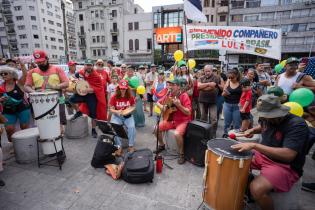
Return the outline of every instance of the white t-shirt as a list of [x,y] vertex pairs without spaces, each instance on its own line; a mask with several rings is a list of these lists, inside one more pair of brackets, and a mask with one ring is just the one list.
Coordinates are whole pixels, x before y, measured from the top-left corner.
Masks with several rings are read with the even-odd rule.
[[[157,80],[157,77],[158,75],[156,71],[154,74],[151,72],[149,72],[146,76],[145,81],[146,83],[153,82]],[[146,92],[151,94],[151,86],[153,85],[147,85],[146,88]]]
[[111,84],[107,86],[107,91],[109,95],[110,98],[115,92],[118,85],[119,84],[115,84],[111,83]]

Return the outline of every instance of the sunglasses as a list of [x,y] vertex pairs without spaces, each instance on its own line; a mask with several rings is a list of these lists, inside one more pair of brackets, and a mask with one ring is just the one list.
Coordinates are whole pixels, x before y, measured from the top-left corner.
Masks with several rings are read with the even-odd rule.
[[2,72],[1,74],[0,72],[0,76],[6,76],[10,74],[6,72]]
[[236,77],[228,77],[228,79],[232,80]]
[[97,64],[97,66],[105,66],[102,64]]
[[128,67],[121,67],[122,69],[126,69]]

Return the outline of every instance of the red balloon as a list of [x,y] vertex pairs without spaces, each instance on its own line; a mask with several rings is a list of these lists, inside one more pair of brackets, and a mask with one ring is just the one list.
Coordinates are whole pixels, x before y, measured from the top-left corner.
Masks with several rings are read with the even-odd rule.
[[236,139],[236,135],[234,133],[230,133],[229,136],[230,139],[234,139],[235,140]]

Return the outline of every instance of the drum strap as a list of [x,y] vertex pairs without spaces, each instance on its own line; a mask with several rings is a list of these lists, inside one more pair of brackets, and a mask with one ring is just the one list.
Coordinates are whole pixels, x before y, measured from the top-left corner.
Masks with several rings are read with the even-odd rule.
[[46,112],[37,117],[33,118],[36,120],[38,120],[46,116],[47,115],[56,108],[59,103],[59,101],[57,101],[57,103],[50,109]]

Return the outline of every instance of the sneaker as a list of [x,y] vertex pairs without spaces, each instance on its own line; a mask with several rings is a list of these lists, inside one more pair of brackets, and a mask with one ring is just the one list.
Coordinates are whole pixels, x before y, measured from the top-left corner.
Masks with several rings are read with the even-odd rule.
[[302,190],[315,193],[315,183],[302,183]]
[[77,118],[82,117],[82,112],[78,111],[79,112],[76,112],[70,120],[71,121],[75,121]]
[[127,151],[130,153],[133,153],[135,151],[134,147],[130,146],[129,146]]
[[2,180],[0,180],[0,187],[1,187],[5,186],[5,182]]
[[178,161],[177,159],[178,164],[182,165],[183,163],[184,165],[185,161],[184,154],[180,154]]
[[92,136],[93,138],[97,138],[98,136],[98,135],[95,129],[92,129]]
[[159,153],[165,150],[165,144],[163,145],[159,145],[157,150],[154,150],[153,152],[154,154]]

